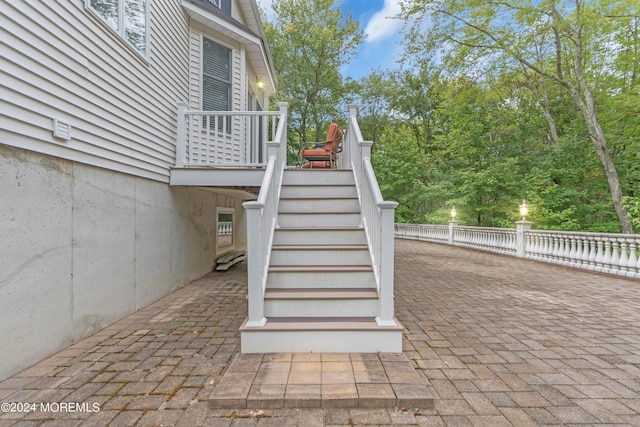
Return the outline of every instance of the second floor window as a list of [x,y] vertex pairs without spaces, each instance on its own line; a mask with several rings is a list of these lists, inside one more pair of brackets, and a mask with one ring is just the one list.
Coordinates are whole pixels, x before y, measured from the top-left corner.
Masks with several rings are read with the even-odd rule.
[[[231,49],[228,48],[206,38],[203,38],[203,65],[202,88],[202,109],[205,111],[231,111]],[[222,120],[217,121],[217,127],[220,131],[224,129],[230,132],[228,117],[226,123]],[[213,128],[215,124],[211,123],[208,125]]]
[[102,18],[106,23],[110,27],[115,31],[131,45],[142,55],[146,57],[148,50],[148,14],[149,0],[86,0],[86,4]]

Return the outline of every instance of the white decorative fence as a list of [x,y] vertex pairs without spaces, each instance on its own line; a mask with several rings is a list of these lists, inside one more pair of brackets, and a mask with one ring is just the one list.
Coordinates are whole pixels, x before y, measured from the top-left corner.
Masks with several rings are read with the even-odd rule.
[[535,230],[530,229],[531,223],[518,220],[516,229],[472,227],[460,227],[452,220],[449,225],[407,224],[395,224],[395,237],[448,244],[511,255],[573,267],[634,278],[640,278],[640,234],[623,234],[589,233]]
[[361,206],[363,222],[372,258],[372,262],[377,285],[380,305],[379,314],[376,319],[377,323],[381,326],[396,326],[394,315],[394,214],[398,203],[384,200],[381,194],[370,159],[372,142],[363,140],[357,120],[357,108],[353,105],[349,105],[349,120],[345,134],[343,151],[338,163],[339,168],[349,168],[353,170]]
[[176,147],[176,167],[196,166],[266,167],[266,154],[266,141],[276,141],[275,135],[281,115],[280,111],[202,111],[188,110],[186,102],[178,102],[177,140]]
[[260,327],[267,323],[264,314],[264,298],[266,287],[267,272],[270,260],[271,250],[276,223],[281,185],[287,158],[287,103],[280,103],[280,115],[277,130],[273,140],[267,143],[267,153],[268,157],[266,170],[257,200],[243,203],[247,214],[247,262],[248,284],[248,319],[246,326]]

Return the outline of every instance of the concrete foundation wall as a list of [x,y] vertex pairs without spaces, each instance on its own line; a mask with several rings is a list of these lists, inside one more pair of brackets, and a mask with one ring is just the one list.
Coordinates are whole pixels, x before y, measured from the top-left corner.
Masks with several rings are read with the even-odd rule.
[[[244,222],[241,201],[198,188],[170,187],[166,184],[10,147],[0,144],[0,349],[0,380],[8,377],[136,310],[149,304],[212,270],[216,256],[216,207],[222,206],[236,209],[236,233]],[[245,242],[244,233],[239,233],[236,242]]]

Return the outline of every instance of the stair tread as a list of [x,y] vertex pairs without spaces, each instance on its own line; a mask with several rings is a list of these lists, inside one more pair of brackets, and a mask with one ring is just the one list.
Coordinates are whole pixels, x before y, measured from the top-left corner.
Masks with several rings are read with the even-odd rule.
[[320,231],[324,232],[329,231],[363,231],[364,229],[363,227],[355,226],[337,226],[332,225],[328,226],[324,226],[304,227],[281,227],[276,229],[275,231]]
[[369,330],[402,331],[404,328],[396,320],[397,326],[379,326],[373,317],[275,317],[269,317],[264,327],[256,328],[247,327],[243,325],[239,330],[252,331],[262,331],[266,332],[273,331],[277,331],[281,332],[288,331],[323,331],[321,330],[334,331]]
[[330,211],[299,211],[279,210],[278,214],[286,214],[309,215],[316,215],[339,214],[359,214],[362,212],[359,210],[352,210]]
[[368,244],[309,244],[294,245],[288,244],[290,245],[273,245],[271,250],[368,250]]
[[337,272],[360,271],[373,271],[373,268],[369,265],[334,265],[330,266],[322,265],[288,266],[279,265],[281,266],[269,266],[269,272],[316,272],[320,273],[325,272]]
[[377,299],[378,295],[375,288],[267,288],[265,294],[265,299],[288,299],[292,300],[309,299]]

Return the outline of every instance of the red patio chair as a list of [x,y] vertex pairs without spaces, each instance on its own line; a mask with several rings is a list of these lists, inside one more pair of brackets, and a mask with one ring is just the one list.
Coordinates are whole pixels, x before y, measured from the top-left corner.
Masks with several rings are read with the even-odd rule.
[[343,132],[336,123],[331,123],[329,127],[326,140],[324,142],[316,143],[306,143],[307,146],[313,144],[313,148],[308,149],[304,149],[304,145],[301,155],[308,162],[302,165],[303,168],[335,168],[337,155],[341,150],[340,145],[342,141]]

